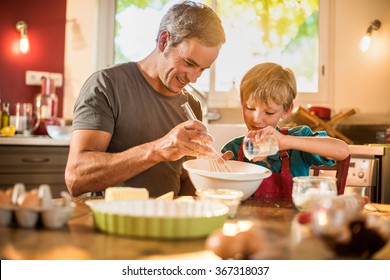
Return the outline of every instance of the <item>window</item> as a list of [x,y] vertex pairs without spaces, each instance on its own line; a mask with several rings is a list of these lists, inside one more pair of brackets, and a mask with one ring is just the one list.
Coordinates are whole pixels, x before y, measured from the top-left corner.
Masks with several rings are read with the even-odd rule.
[[[215,0],[211,1],[201,1],[213,7],[220,17],[224,26],[228,42],[222,47],[219,57],[213,67],[202,75],[194,86],[198,89],[209,94],[209,101],[215,100],[209,107],[217,107],[221,104],[233,104],[225,102],[224,97],[228,98],[232,87],[238,87],[243,74],[257,63],[268,61],[276,62],[293,70],[297,78],[298,94],[297,103],[328,103],[328,78],[325,69],[327,65],[327,45],[328,39],[324,27],[328,25],[329,4],[322,0],[287,0],[283,1],[273,0],[243,1],[233,0]],[[151,52],[155,46],[155,41],[160,20],[167,9],[177,1],[152,0],[146,1],[116,0],[116,8],[101,7],[101,11],[111,11],[110,20],[115,23],[115,38],[102,40],[100,42],[114,41],[110,54],[113,59],[107,61],[106,65],[132,60],[139,60]],[[111,15],[114,9],[116,15]]]

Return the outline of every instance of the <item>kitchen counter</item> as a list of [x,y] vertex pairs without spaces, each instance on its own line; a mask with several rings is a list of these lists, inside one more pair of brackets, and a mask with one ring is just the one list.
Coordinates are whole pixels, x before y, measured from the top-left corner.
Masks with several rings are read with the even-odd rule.
[[[68,140],[53,139],[48,136],[11,136],[13,137],[5,136],[0,136],[0,145],[14,145],[49,146],[69,146],[70,141]],[[384,155],[385,147],[390,147],[390,144],[370,144],[368,145],[349,145],[350,150],[351,154],[356,155]],[[219,135],[223,132],[234,130],[234,136],[241,135],[246,131],[245,126],[241,125],[208,125],[212,135]],[[227,140],[223,139],[220,144],[215,145],[220,148]],[[228,136],[227,139],[233,138],[233,136]]]
[[367,145],[349,145],[350,153],[353,155],[351,156],[358,155],[375,156],[383,156],[385,153],[386,147],[390,147],[390,144],[371,144]]
[[69,140],[65,140],[53,139],[48,136],[22,136],[15,135],[17,136],[0,136],[0,145],[16,145],[20,146],[24,145],[33,146],[69,146]]
[[[95,229],[92,212],[84,201],[91,199],[98,199],[89,197],[72,198],[76,206],[67,226],[61,229],[53,230],[41,228],[31,229],[23,229],[16,226],[0,227],[0,259],[76,259],[112,260],[137,259],[147,260],[176,259],[220,259],[214,253],[205,247],[205,238],[200,238],[185,240],[164,240],[141,238],[134,238],[103,233]],[[339,259],[324,248],[324,244],[310,240],[310,242],[299,242],[307,235],[307,231],[299,231],[296,216],[298,212],[294,207],[292,201],[288,199],[248,199],[239,206],[237,217],[240,220],[246,220],[253,221],[262,236],[261,240],[262,244],[260,251],[252,255],[252,259],[320,259],[324,258]],[[374,256],[375,259],[390,259],[390,241]]]

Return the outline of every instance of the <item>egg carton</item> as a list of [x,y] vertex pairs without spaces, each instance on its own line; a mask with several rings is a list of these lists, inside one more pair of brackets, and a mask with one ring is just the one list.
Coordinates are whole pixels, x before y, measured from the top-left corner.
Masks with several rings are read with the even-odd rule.
[[[15,224],[20,227],[25,228],[34,228],[42,225],[44,228],[53,229],[61,228],[66,225],[73,211],[74,204],[71,200],[70,194],[66,192],[61,192],[62,201],[53,200],[50,186],[46,184],[41,184],[38,189],[34,189],[30,191],[26,191],[25,185],[21,183],[16,183],[13,188],[11,196],[6,198],[6,204],[4,198],[0,206],[0,226],[10,226]],[[5,195],[11,195],[6,193]]]

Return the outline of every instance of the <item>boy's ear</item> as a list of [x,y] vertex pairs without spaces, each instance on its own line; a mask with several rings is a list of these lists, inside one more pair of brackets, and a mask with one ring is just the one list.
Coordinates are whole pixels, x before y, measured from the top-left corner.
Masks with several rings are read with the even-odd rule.
[[293,110],[294,106],[294,104],[293,102],[290,106],[290,108],[285,112],[284,113],[281,118],[284,119],[285,119],[290,115],[292,110]]

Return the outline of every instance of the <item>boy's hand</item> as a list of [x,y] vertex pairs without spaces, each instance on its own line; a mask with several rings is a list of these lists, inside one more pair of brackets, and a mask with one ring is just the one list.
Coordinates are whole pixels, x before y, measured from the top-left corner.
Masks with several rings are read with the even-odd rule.
[[232,159],[234,155],[235,154],[231,151],[226,151],[225,153],[220,156],[226,161],[227,160],[228,160]]

